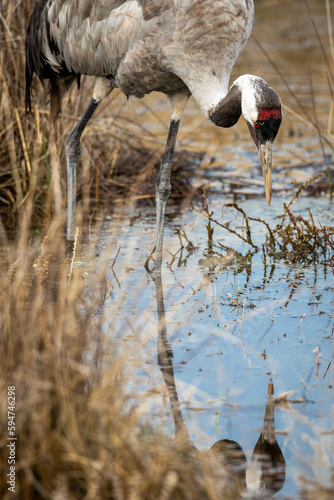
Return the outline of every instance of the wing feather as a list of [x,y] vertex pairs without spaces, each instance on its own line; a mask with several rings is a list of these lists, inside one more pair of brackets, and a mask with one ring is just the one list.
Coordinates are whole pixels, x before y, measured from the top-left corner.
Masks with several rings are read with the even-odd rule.
[[39,0],[29,26],[27,42],[27,88],[30,87],[32,75],[35,71],[42,79],[50,79],[55,94],[61,94],[77,76],[83,74],[108,77],[126,94],[140,97],[154,90],[170,93],[175,92],[186,85],[204,111],[208,106],[207,97],[227,92],[230,72],[250,33],[253,21],[254,9],[252,0]]
[[51,5],[47,16],[50,27],[50,35],[52,42],[57,45],[57,57],[60,67],[63,59],[66,65],[67,70],[76,73],[100,76],[114,74],[120,62],[135,43],[144,38],[152,31],[158,19],[158,15],[166,4],[166,0],[107,0],[55,0]]

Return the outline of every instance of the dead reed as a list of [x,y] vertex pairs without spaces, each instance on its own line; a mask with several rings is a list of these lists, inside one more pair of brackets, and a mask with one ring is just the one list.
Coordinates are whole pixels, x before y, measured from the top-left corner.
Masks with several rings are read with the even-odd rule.
[[[153,429],[141,421],[135,401],[128,390],[129,370],[127,357],[120,353],[103,328],[105,317],[100,313],[108,290],[108,283],[101,268],[98,280],[87,284],[78,270],[67,261],[62,235],[63,220],[61,210],[65,190],[64,153],[64,138],[77,121],[90,97],[89,80],[78,96],[74,91],[67,96],[54,137],[49,130],[49,114],[41,85],[35,84],[32,113],[26,116],[24,100],[24,49],[26,28],[35,0],[4,0],[1,5],[0,30],[0,237],[9,250],[0,265],[0,425],[1,429],[0,494],[2,499],[17,498],[24,500],[47,499],[142,499],[218,499],[212,484],[214,478],[201,455],[195,457],[162,428]],[[78,182],[84,212],[89,215],[97,202],[104,208],[113,199],[116,204],[124,199],[151,200],[154,196],[154,176],[164,148],[163,141],[140,123],[123,114],[124,100],[116,94],[107,102],[112,120],[99,113],[86,132],[83,142],[84,150]],[[333,229],[315,225],[312,214],[307,218],[294,215],[287,204],[280,224],[269,232],[266,252],[283,252],[294,259],[316,259],[328,262],[333,246]],[[7,475],[8,387],[15,387],[16,399],[15,411],[16,453],[16,493],[14,498],[3,478]],[[201,157],[202,151],[190,156],[182,151],[176,155],[173,194],[182,197],[188,186],[184,165]],[[318,132],[320,140],[332,144],[333,99],[331,99],[326,132],[316,121],[295,110],[290,112]],[[214,225],[220,223],[212,218],[207,204],[205,209],[209,239],[214,242]],[[6,231],[19,228],[16,245],[7,247]],[[254,248],[249,217],[234,205],[247,223],[246,241]],[[37,244],[33,237],[42,224],[46,237]],[[333,59],[333,39],[331,35],[331,55]],[[326,0],[327,11],[331,4]]]
[[[326,226],[315,222],[312,212],[308,209],[308,216],[296,215],[290,208],[300,195],[325,175],[321,173],[316,175],[298,187],[288,204],[283,204],[284,209],[279,223],[273,228],[263,219],[248,216],[236,202],[224,204],[223,209],[235,210],[237,214],[241,214],[244,225],[244,230],[239,232],[229,224],[225,224],[213,217],[213,212],[210,211],[205,191],[203,189],[204,208],[200,209],[191,204],[191,208],[202,214],[209,221],[206,226],[208,233],[208,250],[212,252],[213,243],[212,238],[214,230],[211,223],[235,235],[241,240],[246,243],[255,251],[259,250],[252,235],[251,221],[259,222],[265,226],[267,230],[266,244],[262,246],[264,257],[283,258],[292,263],[321,263],[330,266],[334,248],[334,226]],[[216,247],[231,250],[217,242]]]
[[[129,362],[132,353],[121,350],[119,344],[105,328],[106,316],[101,312],[108,292],[108,285],[103,268],[97,278],[88,283],[73,265],[65,259],[65,248],[59,244],[60,226],[48,234],[37,248],[27,245],[10,253],[6,275],[3,269],[0,291],[1,372],[0,383],[0,425],[1,429],[0,494],[2,499],[17,498],[24,500],[51,499],[183,499],[219,498],[212,492],[210,471],[201,457],[185,446],[182,440],[175,440],[161,425],[154,428],[144,421],[138,409],[139,395],[129,389],[129,383],[134,375]],[[8,387],[15,389],[14,414],[15,440],[15,496],[8,489],[8,426],[14,422],[8,419]]]
[[[309,102],[307,105],[300,97],[297,91],[293,89],[288,78],[284,73],[284,63],[281,64],[275,61],[259,41],[253,34],[252,37],[256,44],[276,73],[285,87],[290,102],[283,102],[283,109],[289,115],[316,133],[319,141],[319,149],[322,153],[324,165],[327,165],[327,174],[330,180],[332,176],[331,160],[334,150],[334,132],[333,128],[334,108],[334,42],[332,26],[333,10],[330,0],[325,0],[324,5],[326,12],[327,30],[320,30],[318,21],[314,15],[313,10],[317,4],[306,0],[301,0],[295,4],[298,4],[298,11],[301,17],[305,10],[308,24],[307,33],[316,41],[316,45],[318,49],[318,57],[323,63],[322,73],[325,74],[327,85],[327,92],[326,101],[327,115],[326,119],[321,120],[319,116],[318,107],[321,98],[316,91],[316,81],[320,74],[313,74],[310,68],[306,78],[309,88]],[[330,158],[327,151],[330,151],[331,158]]]
[[[25,102],[25,39],[28,20],[35,2],[30,0],[6,0],[1,4],[0,33],[0,204],[2,226],[10,230],[17,229],[20,217],[29,206],[33,216],[31,221],[34,228],[47,227],[51,217],[61,209],[66,189],[66,175],[64,151],[65,138],[75,126],[89,101],[93,82],[91,78],[83,78],[81,92],[74,88],[66,97],[54,133],[51,125],[47,99],[42,86],[36,77],[33,88],[32,112],[26,115]],[[154,203],[155,179],[164,148],[164,141],[135,118],[135,112],[128,106],[124,112],[126,98],[115,90],[105,107],[97,110],[94,119],[85,132],[83,139],[83,150],[78,181],[78,197],[81,201],[85,216],[89,217],[97,205],[111,209],[114,205],[130,199],[139,202]],[[190,153],[178,149],[173,169],[173,200],[182,197],[189,191],[187,168],[205,154],[199,151]],[[133,107],[146,108],[147,114],[156,119],[156,114],[143,102]],[[160,121],[159,126],[164,132],[168,124]]]

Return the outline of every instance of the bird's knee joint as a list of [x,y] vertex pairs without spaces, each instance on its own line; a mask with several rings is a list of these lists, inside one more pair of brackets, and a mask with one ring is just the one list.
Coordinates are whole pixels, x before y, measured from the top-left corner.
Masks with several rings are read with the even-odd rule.
[[75,134],[74,135],[73,132],[67,136],[65,140],[65,144],[66,148],[71,148],[69,149],[75,148],[78,144],[80,147],[80,139],[77,138]]
[[79,139],[72,134],[70,134],[70,135],[66,137],[65,142],[66,151],[68,155],[73,156],[80,156],[81,152],[81,148],[80,139]]
[[170,182],[159,182],[159,180],[157,180],[156,185],[156,192],[157,196],[162,198],[167,199],[169,196],[171,192],[171,186]]

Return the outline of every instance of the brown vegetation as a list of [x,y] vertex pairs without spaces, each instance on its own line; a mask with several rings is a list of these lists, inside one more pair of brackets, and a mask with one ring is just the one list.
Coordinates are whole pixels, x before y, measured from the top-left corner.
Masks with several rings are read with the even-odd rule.
[[[50,499],[142,499],[218,499],[212,485],[213,477],[203,457],[183,448],[184,443],[176,441],[161,428],[152,429],[142,423],[127,387],[127,358],[118,354],[113,342],[103,329],[104,316],[100,313],[108,286],[101,268],[99,279],[88,284],[66,259],[61,206],[66,185],[63,148],[65,136],[77,121],[90,97],[90,89],[67,95],[54,137],[49,131],[49,114],[41,85],[36,82],[31,115],[25,114],[24,67],[24,42],[29,15],[35,2],[31,0],[4,0],[1,6],[0,55],[0,239],[8,251],[1,264],[0,295],[0,437],[0,495],[2,499],[19,498],[23,500]],[[83,142],[84,148],[78,182],[84,213],[90,216],[97,201],[102,207],[129,198],[151,200],[154,196],[154,178],[164,147],[163,141],[149,131],[139,122],[133,122],[120,114],[125,100],[117,104],[117,92],[107,101],[113,115],[112,122],[99,112],[87,129]],[[287,204],[280,227],[273,229],[268,244],[284,250],[290,245],[305,243],[306,255],[326,255],[333,250],[333,231],[329,228],[315,228],[311,213],[308,218],[295,216]],[[16,401],[16,496],[11,494],[5,481],[7,470],[8,405],[7,390],[15,385]],[[186,179],[180,184],[187,163],[202,157],[202,151],[187,155],[182,151],[176,154],[174,196],[182,196],[187,189]],[[47,235],[41,243],[33,240],[36,227]],[[332,140],[331,127],[325,136],[313,121],[322,141]],[[16,244],[8,247],[7,235],[15,228]],[[315,492],[313,498],[329,498],[313,485]],[[329,111],[333,115],[333,100]]]

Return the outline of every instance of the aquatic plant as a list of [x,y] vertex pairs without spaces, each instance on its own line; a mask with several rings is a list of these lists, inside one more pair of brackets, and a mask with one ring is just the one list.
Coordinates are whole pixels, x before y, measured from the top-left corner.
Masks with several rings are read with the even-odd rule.
[[[119,345],[105,330],[104,304],[112,289],[105,266],[98,268],[91,280],[77,263],[82,232],[78,236],[76,251],[68,263],[63,238],[63,152],[58,155],[59,146],[90,98],[83,88],[79,96],[69,93],[55,136],[50,135],[48,109],[41,86],[35,88],[32,114],[26,116],[24,102],[24,48],[26,27],[34,0],[4,0],[1,5],[0,30],[0,234],[3,251],[0,267],[0,456],[0,497],[6,500],[13,497],[6,483],[8,452],[8,387],[15,387],[17,399],[15,427],[18,438],[16,448],[16,477],[17,499],[32,500],[42,498],[63,499],[97,498],[130,499],[216,499],[214,475],[208,469],[203,453],[195,463],[192,454],[163,427],[154,428],[143,420],[138,401],[128,389],[131,376],[128,351],[119,352]],[[78,194],[82,201],[83,213],[89,216],[86,226],[88,233],[99,206],[108,210],[112,197],[116,206],[126,199],[153,204],[155,171],[163,150],[166,123],[159,122],[145,102],[138,104],[141,115],[134,120],[135,113],[126,116],[123,111],[123,102],[115,95],[87,132],[83,142],[86,152],[82,160]],[[330,253],[333,249],[333,229],[316,224],[313,212],[301,216],[287,203],[279,224],[272,230],[267,224],[268,238],[265,246],[258,249],[256,239],[252,233],[252,221],[237,203],[227,206],[245,220],[245,232],[235,231],[249,246],[251,252],[262,251],[264,258],[286,258],[298,262],[321,261],[334,271]],[[181,199],[187,190],[189,166],[203,156],[204,146],[195,145],[176,156],[173,193]],[[285,110],[317,133],[328,147],[332,142],[333,93],[329,98],[328,124],[319,126],[315,118],[305,117],[299,108]],[[315,481],[306,482],[300,498],[328,499],[333,497],[333,477],[327,489]],[[225,224],[218,216],[214,220],[208,203],[205,207],[209,254],[223,250],[221,246],[216,247],[216,227]],[[243,310],[245,300],[237,288],[228,295],[231,306]],[[251,254],[245,256],[232,252],[224,263],[236,254],[238,266],[243,269],[248,267]],[[115,270],[119,246],[109,255],[108,270]],[[309,185],[306,189],[329,189],[327,182]],[[192,248],[181,227],[179,235],[187,241],[181,244],[191,253]],[[199,171],[211,162],[209,156],[198,167]],[[192,122],[185,133],[190,136],[194,127]],[[8,242],[12,237],[11,229],[15,229],[15,243]],[[333,59],[333,40],[331,36],[330,53]],[[150,128],[146,125],[147,115],[151,117]],[[326,0],[326,8],[330,11],[330,1]]]
[[[242,232],[238,231],[229,224],[225,224],[213,217],[213,212],[210,212],[208,202],[205,191],[203,191],[203,196],[205,200],[205,209],[200,209],[191,204],[191,208],[202,214],[209,222],[214,224],[235,235],[250,246],[254,251],[258,251],[259,249],[252,235],[251,222],[255,221],[259,222],[265,226],[267,230],[266,244],[261,246],[265,257],[268,256],[287,259],[289,262],[298,263],[316,263],[331,264],[334,247],[334,226],[326,226],[316,222],[310,208],[307,217],[300,215],[295,215],[290,208],[295,201],[305,191],[314,183],[323,177],[323,173],[314,176],[299,186],[288,203],[283,203],[284,211],[279,222],[273,229],[264,219],[247,216],[245,211],[236,202],[223,204],[223,214],[225,209],[234,210],[241,215],[245,226]],[[215,246],[227,250],[229,249],[217,241]],[[212,237],[208,245],[209,250],[212,254]],[[213,235],[213,229],[210,229],[210,235]],[[329,214],[325,214],[331,218],[333,217]]]

